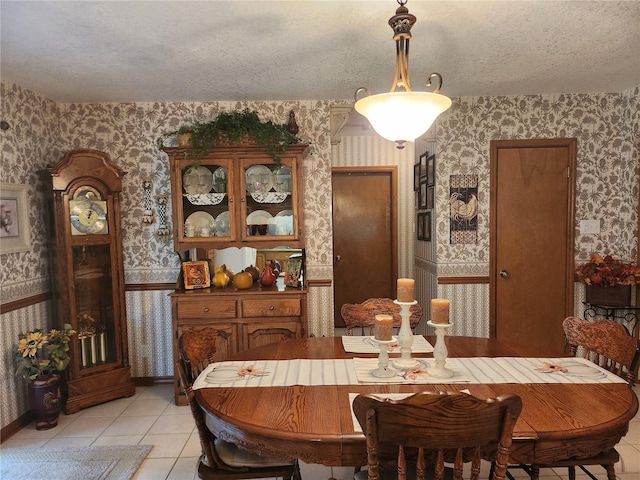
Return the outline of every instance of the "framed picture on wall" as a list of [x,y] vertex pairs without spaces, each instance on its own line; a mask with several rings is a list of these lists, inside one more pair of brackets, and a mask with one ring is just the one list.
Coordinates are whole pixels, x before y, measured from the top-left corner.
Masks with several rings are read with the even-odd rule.
[[417,215],[417,239],[424,241],[431,241],[431,212],[419,212]]
[[420,172],[420,162],[418,162],[414,164],[414,191],[418,191],[419,190]]
[[428,191],[426,178],[420,182],[419,186],[418,197],[418,209],[424,209],[428,208],[427,205],[427,200]]
[[435,186],[431,185],[433,186],[427,186],[426,189],[426,208],[430,210],[434,209],[435,197]]
[[419,162],[420,166],[419,171],[419,175],[420,181],[427,179],[428,171],[427,172],[428,160],[428,152],[424,152],[426,153],[421,154],[419,158]]
[[26,185],[12,184],[4,182],[0,184],[0,253],[10,253],[31,250],[30,233],[28,219]]
[[433,154],[426,159],[426,172],[427,182],[429,186],[434,185],[435,183],[435,154]]

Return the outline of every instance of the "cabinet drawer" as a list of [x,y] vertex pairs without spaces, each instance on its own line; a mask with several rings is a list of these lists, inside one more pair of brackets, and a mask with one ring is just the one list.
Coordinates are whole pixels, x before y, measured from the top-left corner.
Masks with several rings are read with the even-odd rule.
[[177,306],[178,318],[200,318],[207,319],[236,318],[236,301],[231,299],[226,300],[214,299],[199,299],[194,301],[179,301]]
[[281,299],[276,299],[242,300],[242,317],[269,317],[292,316],[301,316],[301,302],[299,298]]

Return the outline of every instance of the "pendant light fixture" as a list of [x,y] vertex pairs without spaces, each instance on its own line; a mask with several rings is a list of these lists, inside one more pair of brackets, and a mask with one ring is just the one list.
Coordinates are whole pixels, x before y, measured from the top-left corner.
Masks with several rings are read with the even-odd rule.
[[[405,142],[414,140],[426,132],[440,114],[451,106],[451,100],[447,97],[438,93],[442,85],[442,76],[438,73],[433,73],[429,76],[426,86],[432,86],[432,79],[437,79],[438,85],[433,92],[415,92],[411,90],[409,74],[409,41],[411,37],[411,29],[417,18],[410,13],[405,5],[408,0],[397,0],[399,5],[394,16],[389,19],[389,24],[394,32],[394,39],[396,43],[396,65],[394,82],[389,93],[371,95],[369,90],[364,87],[358,88],[355,93],[355,110],[366,118],[377,133],[384,138],[395,142],[398,149],[404,148]],[[363,92],[367,93],[366,97],[357,98]]]

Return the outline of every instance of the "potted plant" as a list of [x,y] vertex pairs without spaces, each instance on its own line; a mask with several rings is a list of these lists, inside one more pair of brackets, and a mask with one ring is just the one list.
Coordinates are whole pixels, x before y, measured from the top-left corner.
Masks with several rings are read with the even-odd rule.
[[586,290],[586,299],[587,303],[613,306],[629,306],[631,297],[631,286],[640,282],[640,269],[631,262],[624,262],[609,255],[593,254],[588,262],[576,268],[576,274],[579,280],[587,285]]
[[205,122],[197,122],[192,125],[179,127],[180,129],[163,134],[159,141],[159,148],[163,148],[163,138],[176,137],[182,133],[191,132],[191,147],[190,155],[198,159],[206,155],[216,146],[222,144],[236,144],[253,140],[257,146],[265,149],[277,165],[280,165],[279,154],[285,152],[288,145],[301,142],[301,139],[289,130],[286,124],[276,124],[270,121],[262,122],[256,112],[245,109],[241,111],[227,112],[220,112],[215,119]]
[[28,391],[30,411],[35,418],[37,431],[56,427],[62,404],[60,385],[60,376],[66,369],[70,361],[69,350],[69,345],[71,338],[76,332],[72,329],[70,324],[65,324],[63,330],[52,329],[46,334],[40,329],[20,334],[16,355],[17,363],[16,375],[22,376],[30,381]]

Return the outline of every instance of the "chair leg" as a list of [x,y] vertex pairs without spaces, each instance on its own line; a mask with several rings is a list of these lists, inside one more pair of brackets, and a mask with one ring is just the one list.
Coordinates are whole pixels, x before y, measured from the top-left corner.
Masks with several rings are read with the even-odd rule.
[[575,467],[571,466],[569,467],[568,468],[568,476],[569,480],[576,480]]
[[608,480],[616,480],[615,468],[614,465],[604,465],[602,466],[606,469],[607,475]]

